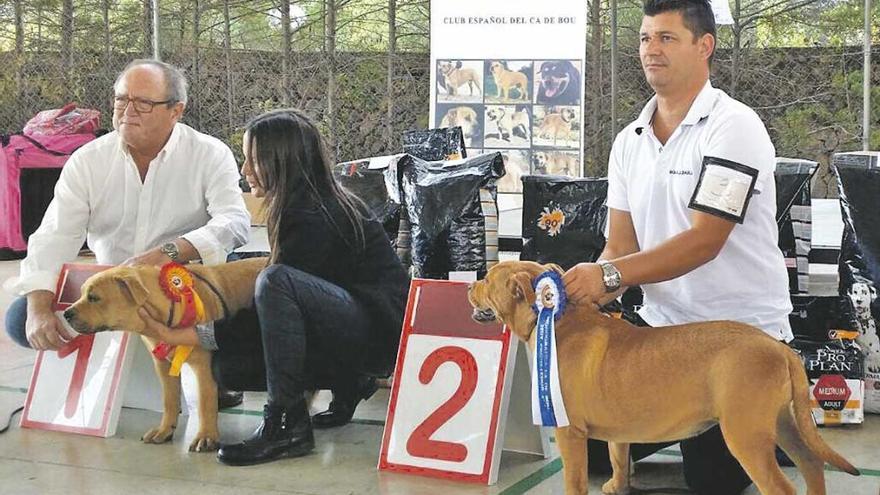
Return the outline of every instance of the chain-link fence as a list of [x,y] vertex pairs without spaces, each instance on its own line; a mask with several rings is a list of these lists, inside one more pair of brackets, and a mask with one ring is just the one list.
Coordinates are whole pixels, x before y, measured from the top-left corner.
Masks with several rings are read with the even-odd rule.
[[[158,0],[158,36],[161,58],[185,69],[191,82],[190,99],[184,121],[202,131],[225,139],[238,154],[243,123],[260,112],[282,106],[301,107],[320,122],[340,161],[399,151],[399,136],[405,129],[426,128],[429,102],[429,0]],[[719,47],[713,66],[712,83],[756,109],[768,126],[779,155],[818,160],[826,165],[831,152],[860,148],[863,12],[858,0],[730,0],[736,24],[719,28]],[[154,35],[152,0],[8,0],[0,2],[0,115],[0,132],[16,132],[39,110],[59,107],[69,101],[104,111],[103,126],[110,128],[109,103],[115,76],[132,58],[152,56]],[[604,175],[613,134],[631,121],[651,94],[638,60],[638,32],[642,16],[640,0],[617,0],[617,91],[611,93],[611,0],[588,0],[587,65],[585,69],[585,172],[590,175]],[[880,46],[880,30],[875,29],[872,148],[880,148]],[[875,0],[875,19],[880,19],[880,2]],[[818,194],[825,193],[820,179]]]

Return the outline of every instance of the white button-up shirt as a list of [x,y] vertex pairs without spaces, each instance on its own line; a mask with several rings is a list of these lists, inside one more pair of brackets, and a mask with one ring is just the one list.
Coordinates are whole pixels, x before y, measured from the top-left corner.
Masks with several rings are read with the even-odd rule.
[[231,149],[220,141],[178,122],[164,147],[152,161],[142,183],[136,164],[116,131],[112,132],[85,145],[74,153],[67,162],[55,187],[54,196],[37,231],[28,238],[28,255],[21,263],[20,277],[7,281],[6,288],[21,295],[36,290],[55,291],[57,277],[63,263],[75,259],[86,238],[98,264],[118,264],[133,256],[180,237],[192,243],[205,265],[225,262],[228,253],[247,242],[250,220],[239,184],[240,175]]
[[700,177],[704,157],[710,156],[742,164],[758,172],[757,181],[742,224],[736,225],[716,258],[682,276],[665,282],[643,285],[644,304],[639,313],[648,324],[655,326],[714,320],[734,320],[757,326],[773,337],[786,341],[793,338],[788,320],[791,306],[788,290],[788,277],[782,254],[778,246],[778,228],[775,221],[775,151],[765,127],[755,111],[707,83],[693,103],[687,115],[664,145],[654,135],[651,124],[657,105],[656,96],[649,101],[638,118],[617,135],[610,157],[607,207],[630,212],[640,250],[649,250],[691,227],[691,215],[696,211],[688,207]]

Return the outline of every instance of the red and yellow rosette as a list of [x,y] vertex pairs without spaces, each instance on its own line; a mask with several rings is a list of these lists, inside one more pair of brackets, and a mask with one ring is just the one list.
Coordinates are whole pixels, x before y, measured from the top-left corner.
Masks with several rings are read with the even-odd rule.
[[[172,315],[178,314],[177,307],[182,306],[179,319],[170,325],[174,328],[180,328],[189,327],[204,320],[205,312],[203,303],[195,290],[192,275],[184,266],[174,262],[170,262],[162,266],[159,278],[160,285],[164,293],[172,302]],[[192,351],[192,346],[175,346],[169,376],[179,376],[181,367]],[[167,349],[167,343],[162,342],[157,348]],[[161,354],[167,358],[170,348]]]

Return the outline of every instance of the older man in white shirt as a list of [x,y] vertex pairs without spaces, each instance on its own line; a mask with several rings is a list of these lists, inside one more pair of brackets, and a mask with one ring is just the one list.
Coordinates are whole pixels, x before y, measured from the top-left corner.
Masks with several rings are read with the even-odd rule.
[[228,146],[179,122],[187,102],[187,82],[181,71],[171,65],[151,60],[135,60],[121,73],[114,86],[113,123],[115,131],[87,144],[73,154],[65,166],[55,189],[55,194],[39,228],[28,240],[28,256],[22,261],[20,276],[8,282],[6,287],[20,295],[7,310],[6,331],[17,344],[39,350],[56,350],[69,338],[52,309],[56,280],[62,264],[74,260],[86,239],[99,264],[162,264],[172,261],[184,262],[200,259],[207,264],[222,263],[233,249],[247,242],[250,220],[239,186],[240,175],[233,155]]

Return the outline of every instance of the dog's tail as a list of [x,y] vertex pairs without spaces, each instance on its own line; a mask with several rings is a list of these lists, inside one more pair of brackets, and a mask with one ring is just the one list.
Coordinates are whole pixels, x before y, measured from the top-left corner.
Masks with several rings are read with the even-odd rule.
[[824,461],[841,470],[852,475],[860,476],[860,471],[829,446],[821,437],[813,420],[809,399],[809,382],[802,361],[793,351],[788,351],[787,356],[790,379],[792,384],[792,398],[794,419],[803,440],[808,447]]

